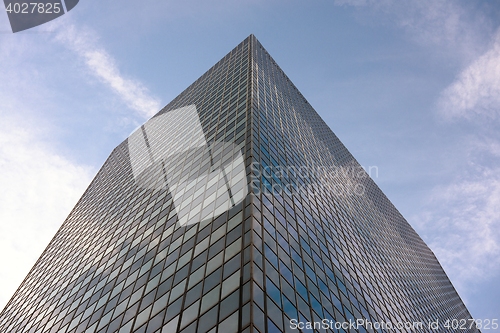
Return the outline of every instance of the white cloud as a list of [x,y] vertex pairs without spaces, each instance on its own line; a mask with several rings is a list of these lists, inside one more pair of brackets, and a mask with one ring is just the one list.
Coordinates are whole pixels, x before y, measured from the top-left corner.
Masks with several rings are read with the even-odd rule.
[[336,5],[346,5],[358,7],[366,7],[378,13],[382,13],[411,34],[412,38],[422,44],[433,47],[433,52],[444,55],[452,63],[458,61],[459,67],[466,66],[451,85],[443,91],[438,102],[440,112],[448,118],[457,117],[470,118],[477,115],[496,117],[500,110],[500,30],[494,31],[495,24],[480,11],[466,3],[446,0],[399,1],[394,0],[335,0]]
[[466,8],[467,4],[449,0],[430,0],[410,1],[388,0],[335,0],[335,4],[341,6],[352,6],[360,9],[367,8],[374,13],[384,15],[383,19],[377,16],[377,21],[396,25],[402,28],[417,42],[424,45],[433,47],[432,51],[442,55],[449,59],[460,63],[467,62],[477,56],[477,52],[484,48],[491,30],[491,24],[484,14],[472,8]]
[[495,277],[500,274],[500,168],[491,162],[500,157],[500,142],[491,138],[487,139],[472,139],[469,144],[464,150],[468,157],[468,164],[463,172],[463,176],[452,183],[436,186],[430,194],[423,212],[409,221],[417,226],[424,238],[436,255],[461,295],[471,295],[470,286],[479,286],[481,282]]
[[[54,44],[53,35],[24,34],[11,36],[0,41],[0,73],[0,189],[0,279],[0,311],[8,301],[50,241],[90,182],[95,170],[89,166],[81,165],[63,155],[61,151],[75,149],[67,146],[77,138],[66,134],[73,129],[66,126],[65,117],[71,117],[73,110],[67,107],[73,100],[61,102],[60,96],[73,92],[65,87],[67,83],[56,65],[60,65],[66,68],[74,68],[73,58],[53,57],[53,53],[60,52],[60,45],[68,46],[71,53],[76,52],[85,69],[109,87],[132,109],[143,118],[148,117],[160,110],[159,101],[151,95],[141,83],[123,76],[118,69],[115,61],[103,48],[98,46],[89,30],[83,33],[73,28],[56,37],[60,44]],[[120,115],[115,116],[117,123],[124,120]],[[89,89],[84,84],[80,89]],[[57,142],[58,138],[66,141]]]
[[447,186],[437,187],[430,198],[429,210],[415,219],[425,232],[425,238],[461,294],[466,294],[466,285],[471,282],[475,284],[498,274],[500,270],[500,168],[487,171],[475,179],[467,179]]
[[500,30],[494,33],[493,24],[481,11],[466,7],[468,3],[463,3],[447,0],[432,0],[410,1],[385,0],[381,1],[369,0],[335,0],[336,5],[363,7],[367,7],[378,13],[382,13],[410,33],[413,39],[428,46],[435,46],[432,52],[441,53],[452,61],[458,60],[458,64],[467,65],[460,73],[452,84],[442,92],[438,103],[440,112],[447,117],[462,117],[469,118],[478,114],[494,118],[499,113],[500,107]]
[[442,114],[449,118],[457,117],[461,117],[470,119],[476,116],[485,116],[490,119],[498,116],[500,111],[500,29],[493,40],[491,48],[460,73],[455,81],[447,88],[442,92],[439,104],[439,108]]
[[[500,143],[497,132],[483,131],[474,135],[467,147],[463,147],[463,164],[450,170],[456,174],[454,182],[436,186],[428,195],[428,202],[421,208],[422,212],[410,219],[410,223],[418,227],[420,233],[434,252],[460,294],[466,298],[472,296],[471,288],[479,287],[480,282],[500,277],[500,171],[496,162],[500,154]],[[428,48],[434,54],[443,57],[452,70],[455,66],[459,74],[454,82],[442,92],[438,104],[440,112],[447,117],[461,117],[472,120],[478,116],[493,118],[500,114],[500,29],[495,33],[497,23],[493,22],[479,9],[466,2],[443,0],[400,1],[396,0],[335,0],[336,5],[354,6],[360,10],[368,10],[378,20],[403,28],[414,41]]]
[[[430,200],[433,201],[424,227],[434,232],[430,237],[430,245],[455,283],[458,289],[463,289],[463,295],[469,290],[464,286],[479,286],[480,282],[500,275],[500,168],[496,167],[500,153],[500,143],[497,132],[484,128],[470,139],[468,147],[464,147],[468,165],[464,170],[465,177],[452,184],[435,188]],[[455,81],[441,93],[438,103],[438,111],[447,119],[464,119],[468,121],[485,120],[495,123],[500,115],[500,30],[498,30],[491,43],[490,48],[459,73]]]
[[92,172],[90,168],[76,165],[51,149],[41,138],[45,134],[34,128],[30,127],[27,122],[7,116],[8,113],[3,103],[0,115],[0,177],[0,239],[0,285],[0,308],[2,308],[13,294],[79,198],[90,181]]
[[114,58],[98,45],[96,36],[90,29],[77,29],[72,25],[63,26],[56,38],[76,53],[84,62],[90,72],[113,91],[132,109],[139,113],[140,116],[146,119],[151,117],[161,109],[161,105],[159,99],[151,95],[147,88],[141,82],[130,78],[126,78],[119,70]]

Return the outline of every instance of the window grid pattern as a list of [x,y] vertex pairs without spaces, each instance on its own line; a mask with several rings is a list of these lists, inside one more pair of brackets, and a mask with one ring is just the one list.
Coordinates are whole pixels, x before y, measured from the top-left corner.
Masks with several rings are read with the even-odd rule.
[[[27,277],[0,315],[0,332],[184,332],[238,332],[242,324],[242,310],[250,300],[250,223],[245,201],[213,219],[185,227],[179,226],[173,205],[173,199],[167,188],[155,189],[138,187],[134,179],[129,159],[127,140],[114,150]],[[156,116],[189,105],[196,105],[206,142],[226,142],[242,147],[243,156],[249,155],[246,151],[249,95],[249,43],[247,39],[237,47],[163,109]],[[175,174],[169,181],[179,181],[196,177],[192,166],[199,162],[199,157],[186,154],[173,169]],[[159,181],[158,168],[151,168],[140,175],[147,182]],[[224,148],[212,152],[213,159],[223,162],[230,157]],[[191,202],[189,209],[212,194],[209,188]]]
[[[428,322],[440,319],[441,324],[447,319],[471,319],[470,315],[432,252],[390,202],[309,104],[258,41],[253,40],[253,77],[252,134],[254,163],[258,163],[259,169],[253,171],[254,211],[253,244],[252,324],[255,332],[298,332],[290,328],[290,319],[296,319],[302,322],[320,322],[323,318],[342,323],[362,318],[372,322]],[[343,171],[322,175],[316,171],[326,167]],[[287,172],[297,166],[310,172]],[[386,330],[380,329],[376,332],[407,332],[399,329]],[[333,332],[330,330],[316,329],[303,332]],[[428,332],[433,330],[425,327],[414,331]],[[367,332],[362,327],[358,332]]]
[[[51,242],[0,315],[0,332],[112,332],[169,333],[298,332],[289,328],[290,318],[308,322],[330,319],[339,322],[364,318],[374,322],[428,321],[438,319],[469,319],[470,315],[433,254],[322,120],[256,39],[251,35],[185,90],[155,116],[190,105],[196,105],[206,144],[225,142],[241,147],[248,179],[253,179],[252,192],[243,202],[213,219],[184,227],[179,226],[172,196],[168,188],[158,189],[153,185],[161,180],[161,169],[149,168],[140,176],[148,188],[138,187],[134,178],[126,141],[116,147]],[[178,182],[195,178],[205,167],[193,167],[205,160],[192,151],[176,161],[168,180]],[[280,167],[303,167],[308,170],[331,166],[358,173],[314,174],[257,173],[251,166],[256,163],[273,171]],[[198,204],[213,197],[214,185],[196,193],[186,210],[196,209]],[[233,155],[221,145],[213,153],[222,164]],[[360,195],[351,190],[360,184],[365,191]],[[288,193],[273,190],[286,187],[296,190]],[[332,332],[328,330],[305,330],[302,332]]]

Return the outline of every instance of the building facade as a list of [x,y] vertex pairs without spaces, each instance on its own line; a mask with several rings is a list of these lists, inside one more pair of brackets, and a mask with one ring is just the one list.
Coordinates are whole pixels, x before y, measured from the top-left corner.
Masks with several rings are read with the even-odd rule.
[[160,332],[205,333],[262,332],[477,332],[476,328],[454,329],[451,323],[472,318],[434,255],[314,110],[252,34],[114,150],[44,252],[0,315],[0,332]]

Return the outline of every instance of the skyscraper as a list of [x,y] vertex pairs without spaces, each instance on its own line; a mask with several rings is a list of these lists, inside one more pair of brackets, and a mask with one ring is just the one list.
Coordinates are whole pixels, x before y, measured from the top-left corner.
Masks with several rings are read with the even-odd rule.
[[477,328],[456,329],[456,323],[472,318],[431,251],[308,103],[253,35],[239,45],[114,150],[33,268],[0,315],[0,332],[208,332],[213,333],[254,332],[477,332]]

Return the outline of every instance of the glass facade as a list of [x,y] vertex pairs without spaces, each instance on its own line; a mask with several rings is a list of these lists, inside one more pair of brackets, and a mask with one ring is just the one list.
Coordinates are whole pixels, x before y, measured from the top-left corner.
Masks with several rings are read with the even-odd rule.
[[[470,315],[433,254],[294,86],[254,36],[250,36],[114,150],[40,258],[0,315],[0,332],[181,332],[185,333],[286,332],[478,332],[475,328],[462,330],[444,327],[446,320],[471,319]],[[343,328],[341,324],[364,319],[363,324]],[[407,327],[394,327],[404,322]]]

